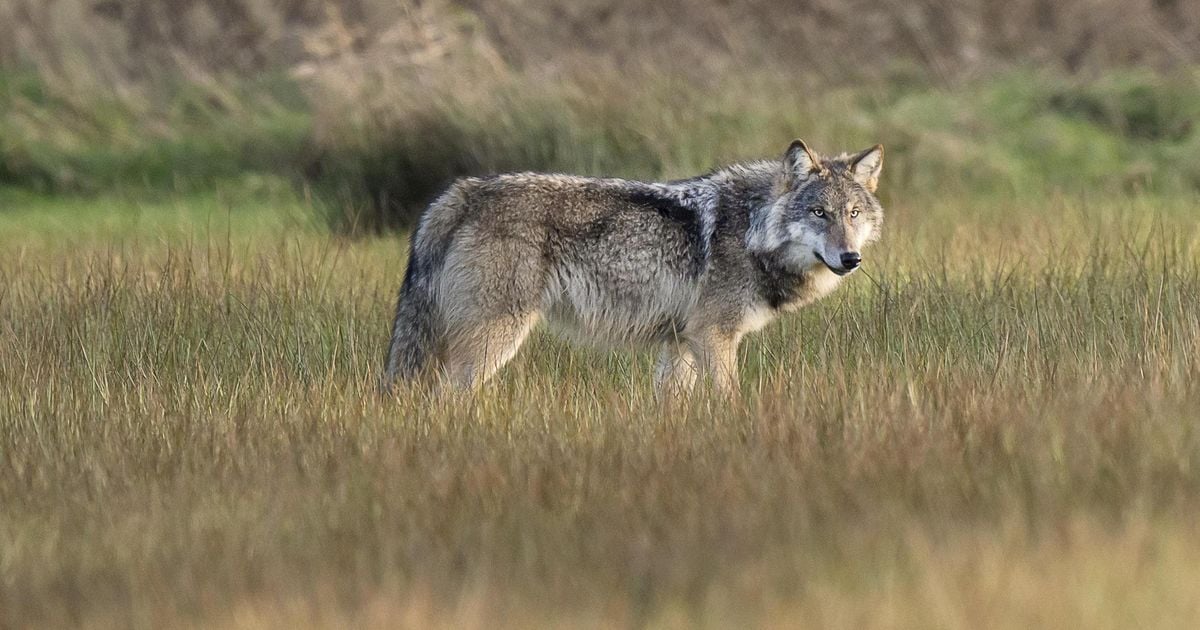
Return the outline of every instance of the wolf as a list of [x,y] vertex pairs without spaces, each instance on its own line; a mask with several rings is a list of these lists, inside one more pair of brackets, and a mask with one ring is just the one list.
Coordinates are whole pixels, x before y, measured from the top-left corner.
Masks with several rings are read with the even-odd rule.
[[460,178],[427,207],[411,237],[410,256],[399,296],[381,386],[388,392],[397,381],[409,382],[432,373],[460,388],[475,389],[510,360],[539,321],[570,340],[607,346],[653,344],[660,348],[653,378],[658,392],[688,392],[701,376],[720,392],[737,394],[737,348],[743,337],[784,313],[808,305],[831,291],[863,264],[862,250],[880,237],[884,212],[876,195],[883,159],[882,144],[851,154],[821,156],[798,138],[779,159],[733,164],[693,178],[661,182],[532,173]]

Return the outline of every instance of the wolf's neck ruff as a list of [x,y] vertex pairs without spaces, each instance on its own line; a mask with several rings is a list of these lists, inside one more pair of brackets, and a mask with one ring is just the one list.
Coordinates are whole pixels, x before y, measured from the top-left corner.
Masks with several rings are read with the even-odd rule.
[[813,272],[805,272],[797,273],[763,256],[755,256],[754,260],[758,274],[756,278],[758,291],[764,302],[773,310],[785,310],[791,305],[801,300],[813,283]]

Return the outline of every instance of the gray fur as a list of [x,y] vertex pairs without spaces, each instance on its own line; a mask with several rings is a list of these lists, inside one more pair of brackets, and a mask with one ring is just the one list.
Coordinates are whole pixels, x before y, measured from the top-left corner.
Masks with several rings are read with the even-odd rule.
[[441,373],[459,387],[478,386],[509,360],[538,321],[574,341],[611,345],[659,344],[662,348],[654,379],[660,390],[686,390],[703,373],[721,390],[736,390],[736,349],[743,335],[764,325],[780,313],[808,304],[831,291],[851,269],[841,268],[841,254],[858,251],[879,237],[883,211],[874,193],[882,163],[882,147],[824,159],[797,140],[781,160],[736,164],[690,179],[661,183],[529,173],[460,179],[426,210],[413,236],[408,270],[400,293],[383,382],[386,389],[396,380],[411,381],[426,373]]

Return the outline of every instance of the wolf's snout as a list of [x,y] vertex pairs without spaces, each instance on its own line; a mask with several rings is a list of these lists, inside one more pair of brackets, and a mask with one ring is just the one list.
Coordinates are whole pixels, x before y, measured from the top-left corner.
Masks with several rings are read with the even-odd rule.
[[860,253],[856,252],[848,252],[841,254],[840,259],[841,264],[844,269],[851,270],[856,268],[861,264],[862,260]]

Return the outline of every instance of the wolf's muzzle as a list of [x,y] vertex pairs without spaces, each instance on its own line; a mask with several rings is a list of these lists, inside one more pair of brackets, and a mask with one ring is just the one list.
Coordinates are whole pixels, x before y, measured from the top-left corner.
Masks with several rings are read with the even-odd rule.
[[861,264],[861,256],[856,252],[849,252],[841,255],[840,260],[842,266],[836,266],[832,265],[821,256],[820,253],[814,250],[813,255],[831,271],[839,276],[843,276],[850,273]]

